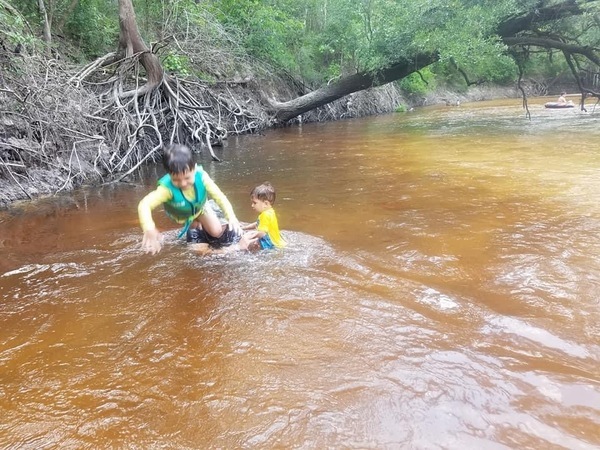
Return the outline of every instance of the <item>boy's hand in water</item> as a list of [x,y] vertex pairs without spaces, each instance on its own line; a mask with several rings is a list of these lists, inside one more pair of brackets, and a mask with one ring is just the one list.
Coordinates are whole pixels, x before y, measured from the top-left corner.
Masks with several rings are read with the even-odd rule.
[[247,250],[251,248],[257,244],[259,239],[257,235],[257,232],[251,232],[246,232],[243,234],[241,239],[238,244],[238,248],[241,250]]
[[147,253],[156,254],[161,250],[163,238],[161,234],[158,229],[154,228],[144,232],[142,244],[142,250]]
[[241,235],[243,234],[243,231],[241,227],[240,223],[237,218],[233,217],[235,218],[230,219],[228,225],[229,230],[234,231],[236,234]]

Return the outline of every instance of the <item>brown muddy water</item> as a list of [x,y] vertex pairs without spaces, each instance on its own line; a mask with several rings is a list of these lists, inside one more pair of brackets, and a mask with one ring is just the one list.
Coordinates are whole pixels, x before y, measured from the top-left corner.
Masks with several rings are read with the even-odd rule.
[[158,256],[142,255],[135,206],[162,172],[152,166],[138,183],[86,190],[23,205],[0,214],[0,448],[6,449],[406,449],[592,449],[600,447],[600,113],[543,109],[543,99],[531,102],[532,120],[527,120],[518,99],[417,110],[410,113],[274,130],[262,136],[233,137],[221,152],[222,164],[199,159],[231,200],[241,220],[255,220],[248,194],[253,185],[269,179],[278,189],[276,208],[289,247],[283,251],[205,258],[192,255],[161,212],[154,215],[166,234],[166,246]]

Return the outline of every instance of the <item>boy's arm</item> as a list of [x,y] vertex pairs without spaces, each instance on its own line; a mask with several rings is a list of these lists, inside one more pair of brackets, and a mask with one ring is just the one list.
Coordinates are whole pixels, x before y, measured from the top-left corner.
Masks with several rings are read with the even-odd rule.
[[203,171],[202,178],[205,187],[210,197],[219,205],[228,221],[231,229],[241,231],[239,221],[234,213],[232,205],[227,198],[215,183],[205,171]]
[[171,194],[169,190],[159,185],[157,189],[147,194],[138,204],[138,215],[141,227],[144,232],[156,228],[155,224],[152,217],[152,210],[171,199]]
[[171,194],[169,190],[161,186],[159,186],[156,190],[149,193],[138,203],[138,214],[143,233],[142,248],[145,252],[154,254],[160,251],[162,244],[162,237],[160,233],[156,228],[155,224],[152,218],[152,210],[161,204],[167,201],[171,198]]
[[261,238],[267,235],[269,231],[270,227],[270,216],[265,212],[264,212],[259,215],[259,218],[256,224],[256,235],[260,238]]
[[247,224],[243,226],[242,225],[242,230],[246,231],[251,230],[255,230],[257,227],[257,223],[255,222]]

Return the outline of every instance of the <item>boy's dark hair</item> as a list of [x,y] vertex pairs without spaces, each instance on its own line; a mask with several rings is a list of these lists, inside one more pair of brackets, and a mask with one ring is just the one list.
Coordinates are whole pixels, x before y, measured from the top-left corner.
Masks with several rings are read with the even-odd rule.
[[179,144],[171,144],[163,147],[163,153],[162,162],[165,169],[169,174],[177,174],[192,170],[195,168],[195,158],[191,151],[187,146]]
[[268,182],[264,182],[264,183],[254,188],[251,193],[251,197],[254,197],[262,201],[269,201],[272,206],[275,202],[276,196],[275,188]]

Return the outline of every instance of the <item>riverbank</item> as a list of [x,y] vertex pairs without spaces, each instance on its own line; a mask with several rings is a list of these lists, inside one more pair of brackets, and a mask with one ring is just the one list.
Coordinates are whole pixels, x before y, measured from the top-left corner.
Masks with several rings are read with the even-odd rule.
[[[4,113],[0,119],[0,207],[6,207],[17,201],[27,200],[71,190],[84,185],[91,185],[118,180],[128,173],[134,173],[141,164],[151,162],[157,155],[136,155],[135,164],[122,164],[121,144],[128,136],[143,139],[145,135],[144,127],[132,132],[133,123],[115,124],[113,116],[100,115],[103,107],[92,86],[68,82],[69,71],[55,62],[32,58],[11,58],[1,62],[5,69],[2,81],[5,88],[0,91],[0,108]],[[217,117],[223,136],[259,132],[274,126],[264,98],[289,99],[303,94],[292,81],[273,78],[268,80],[249,79],[204,83],[193,81],[187,85],[191,93],[208,107],[207,114]],[[450,105],[499,98],[518,97],[519,93],[514,87],[473,87],[463,93],[441,90],[423,95],[406,95],[394,82],[384,86],[357,92],[301,115],[287,123],[291,127],[301,122],[321,122],[383,114],[437,104]],[[171,137],[170,121],[158,125],[164,141]],[[207,145],[194,144],[197,152],[208,151]],[[229,112],[229,116],[222,114],[226,108]]]

